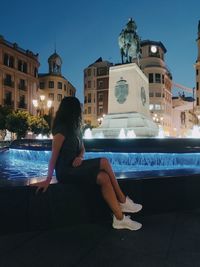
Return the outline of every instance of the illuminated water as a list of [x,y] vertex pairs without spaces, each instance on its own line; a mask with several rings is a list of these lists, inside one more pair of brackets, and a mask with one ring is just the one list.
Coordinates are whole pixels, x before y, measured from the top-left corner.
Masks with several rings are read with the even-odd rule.
[[[148,176],[152,172],[156,172],[163,173],[167,174],[167,172],[175,171],[178,176],[178,173],[184,174],[185,173],[200,173],[200,153],[125,153],[103,152],[89,152],[85,154],[85,159],[93,158],[98,157],[104,157],[108,158],[111,163],[113,168],[116,173],[137,173],[137,177],[140,172],[141,176],[145,174]],[[51,151],[41,151],[25,150],[11,149],[0,153],[0,179],[26,179],[37,176],[46,176],[47,172],[48,165],[48,161],[50,156]]]

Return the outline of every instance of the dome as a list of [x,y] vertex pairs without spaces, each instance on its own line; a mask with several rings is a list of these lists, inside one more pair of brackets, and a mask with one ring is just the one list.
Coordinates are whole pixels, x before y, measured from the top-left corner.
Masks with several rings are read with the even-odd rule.
[[63,64],[62,63],[62,60],[60,56],[55,52],[48,58],[48,63],[52,62],[61,63],[59,65]]

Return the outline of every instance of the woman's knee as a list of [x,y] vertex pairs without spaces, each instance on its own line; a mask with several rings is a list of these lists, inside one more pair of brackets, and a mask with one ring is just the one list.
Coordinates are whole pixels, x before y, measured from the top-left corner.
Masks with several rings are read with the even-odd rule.
[[110,183],[110,179],[108,174],[105,172],[101,171],[97,176],[97,184],[100,185],[105,185]]

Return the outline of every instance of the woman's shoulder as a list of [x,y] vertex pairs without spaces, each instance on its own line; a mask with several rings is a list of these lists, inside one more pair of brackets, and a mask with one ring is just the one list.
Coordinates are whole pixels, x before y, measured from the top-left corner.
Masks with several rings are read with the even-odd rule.
[[66,127],[62,126],[64,125],[60,125],[56,127],[52,130],[52,134],[54,135],[59,134],[63,134],[61,135],[66,136],[67,130],[66,132]]

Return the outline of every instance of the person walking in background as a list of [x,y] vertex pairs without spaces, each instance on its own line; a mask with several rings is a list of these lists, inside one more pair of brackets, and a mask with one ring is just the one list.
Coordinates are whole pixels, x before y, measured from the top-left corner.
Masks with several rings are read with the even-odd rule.
[[81,106],[79,100],[75,97],[64,97],[61,102],[55,117],[52,130],[53,137],[52,144],[52,152],[48,167],[48,172],[46,180],[31,185],[33,186],[37,186],[37,191],[41,189],[44,193],[46,191],[52,179],[54,168],[58,182],[67,184],[68,183],[75,183],[73,184],[81,183],[96,184],[100,187],[103,198],[113,212],[113,221],[112,226],[116,229],[122,229],[137,230],[141,228],[142,224],[132,220],[129,216],[125,216],[124,213],[136,213],[142,209],[142,205],[134,203],[131,199],[122,192],[108,159],[104,158],[97,158],[84,160],[84,156],[85,150],[82,138],[81,130],[82,114]]

